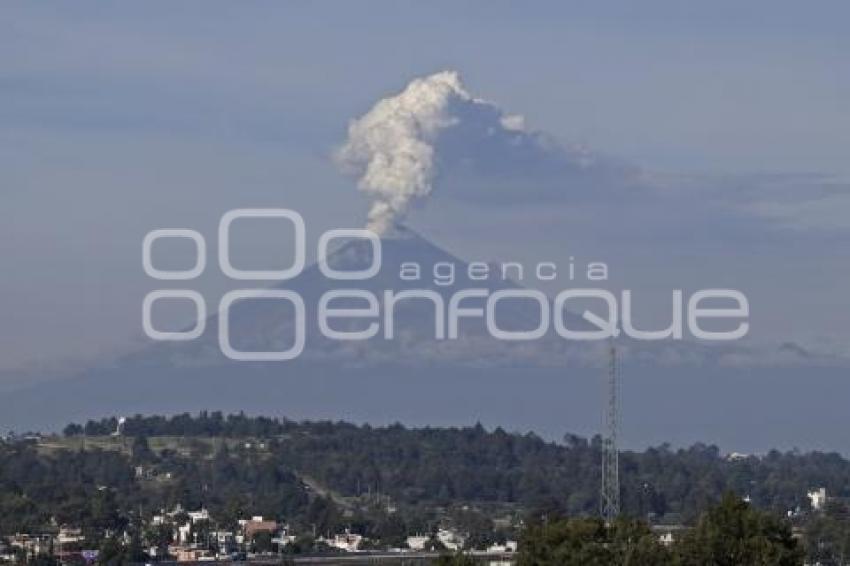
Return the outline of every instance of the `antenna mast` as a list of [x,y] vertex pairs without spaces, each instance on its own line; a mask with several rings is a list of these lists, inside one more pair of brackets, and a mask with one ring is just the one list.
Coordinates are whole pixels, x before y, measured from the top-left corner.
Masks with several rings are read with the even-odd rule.
[[618,448],[617,441],[619,421],[618,392],[618,379],[619,367],[616,348],[612,340],[609,350],[609,363],[608,367],[606,399],[604,406],[604,414],[605,434],[602,447],[602,472],[600,510],[602,517],[608,525],[620,514],[620,494],[618,464]]

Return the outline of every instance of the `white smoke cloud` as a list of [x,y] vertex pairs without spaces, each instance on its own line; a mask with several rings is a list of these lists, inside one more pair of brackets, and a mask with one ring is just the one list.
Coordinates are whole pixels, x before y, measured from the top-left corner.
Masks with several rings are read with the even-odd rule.
[[449,103],[451,99],[470,100],[470,96],[462,86],[456,72],[442,72],[431,76],[414,80],[398,95],[381,100],[368,113],[350,123],[347,143],[338,151],[337,160],[345,169],[359,176],[358,187],[373,199],[369,215],[368,227],[380,234],[388,229],[396,217],[403,216],[414,199],[425,196],[431,192],[434,173],[434,144],[440,131],[457,123],[457,118],[452,116],[449,110]]
[[[348,139],[336,154],[336,161],[344,171],[358,177],[358,187],[372,199],[367,227],[381,234],[406,213],[413,202],[429,195],[439,178],[458,196],[496,202],[557,194],[568,184],[573,189],[595,183],[610,184],[611,177],[621,181],[624,168],[579,148],[565,148],[541,133],[527,131],[523,117],[506,113],[494,103],[472,96],[463,86],[457,72],[443,71],[427,77],[415,79],[399,94],[383,99],[364,115],[349,124]],[[515,190],[523,183],[522,191]]]

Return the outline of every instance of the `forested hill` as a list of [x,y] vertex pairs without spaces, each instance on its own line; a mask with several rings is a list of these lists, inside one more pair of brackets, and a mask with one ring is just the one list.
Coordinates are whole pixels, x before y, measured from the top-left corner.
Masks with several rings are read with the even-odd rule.
[[[597,512],[600,457],[600,440],[568,436],[560,443],[547,442],[532,434],[512,434],[499,429],[488,431],[480,425],[466,428],[409,428],[399,425],[384,427],[358,426],[341,422],[298,422],[261,417],[204,413],[197,415],[134,417],[125,421],[121,432],[127,437],[181,437],[261,440],[268,459],[347,498],[379,492],[401,505],[429,504],[442,505],[460,502],[494,502],[512,504],[525,509],[554,509],[571,515],[590,514]],[[620,454],[623,512],[640,517],[675,517],[689,521],[728,490],[750,498],[756,506],[782,513],[808,504],[806,491],[824,486],[831,495],[850,496],[850,462],[835,453],[782,453],[775,450],[765,455],[725,458],[717,447],[699,444],[676,451],[664,446]],[[117,429],[116,418],[65,427],[65,437],[108,435]],[[151,462],[164,466],[161,455],[150,454]]]

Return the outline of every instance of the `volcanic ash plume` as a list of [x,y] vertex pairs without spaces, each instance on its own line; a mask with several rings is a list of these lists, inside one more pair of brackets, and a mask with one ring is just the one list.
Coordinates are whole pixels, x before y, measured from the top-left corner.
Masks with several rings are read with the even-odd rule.
[[343,170],[357,176],[359,189],[372,198],[367,227],[379,234],[386,232],[398,218],[403,217],[413,201],[426,196],[431,192],[434,179],[438,136],[447,129],[461,126],[471,107],[480,106],[489,116],[498,116],[495,126],[506,131],[516,131],[522,129],[522,118],[518,116],[505,116],[491,103],[474,98],[464,89],[457,72],[445,71],[426,77],[413,80],[400,94],[381,100],[367,113],[349,125],[347,142],[337,151],[336,160]]

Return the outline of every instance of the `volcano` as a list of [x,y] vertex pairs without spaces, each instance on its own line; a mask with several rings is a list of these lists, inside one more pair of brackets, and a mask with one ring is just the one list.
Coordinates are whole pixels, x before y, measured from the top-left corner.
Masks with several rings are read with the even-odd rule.
[[[488,293],[519,287],[494,265],[486,281],[469,278],[469,264],[405,227],[396,226],[381,238],[382,262],[377,275],[365,280],[332,280],[323,274],[315,263],[299,275],[272,288],[297,292],[307,306],[303,352],[294,360],[283,362],[239,362],[226,358],[219,345],[220,314],[210,315],[200,338],[183,342],[153,342],[149,347],[120,357],[117,361],[73,377],[9,394],[0,401],[0,426],[58,426],[72,419],[108,414],[167,413],[206,409],[311,416],[324,406],[336,408],[326,414],[369,414],[372,421],[389,406],[396,407],[434,395],[464,396],[464,391],[485,391],[492,386],[485,382],[496,376],[503,382],[545,368],[563,367],[570,348],[552,333],[534,342],[503,342],[488,335],[483,319],[460,321],[456,340],[437,339],[435,305],[422,299],[398,301],[394,308],[392,340],[380,335],[365,341],[333,340],[320,333],[314,310],[322,295],[330,290],[360,289],[381,297],[385,291],[424,290],[440,297],[446,305],[458,290],[476,288]],[[234,302],[229,313],[229,340],[234,349],[247,352],[287,350],[294,343],[295,326],[292,305],[281,301],[247,300]],[[328,265],[339,271],[365,270],[372,262],[372,245],[364,239],[343,240],[328,257]],[[499,327],[510,331],[537,327],[539,315],[531,301],[504,301],[499,311]],[[336,330],[354,330],[365,322],[351,319],[334,322]],[[401,278],[402,265],[419,267],[420,277]],[[568,314],[575,328],[586,324],[582,319]],[[347,400],[353,402],[347,410],[338,410]],[[484,306],[467,300],[464,307]],[[445,276],[450,268],[453,274],[451,281]],[[367,403],[353,403],[359,397]]]
[[[445,307],[457,291],[474,289],[485,295],[520,287],[503,275],[498,265],[487,266],[487,278],[470,278],[469,264],[440,248],[403,226],[398,226],[382,237],[380,268],[376,275],[364,280],[344,280],[328,278],[315,263],[292,280],[284,281],[272,288],[296,293],[306,306],[304,325],[298,327],[292,302],[255,299],[238,300],[228,310],[227,337],[232,347],[240,352],[278,352],[292,349],[297,331],[303,334],[304,350],[298,357],[317,363],[333,362],[361,366],[389,363],[414,366],[452,363],[466,365],[562,364],[566,346],[549,331],[542,339],[520,344],[497,340],[488,333],[483,318],[459,320],[456,338],[445,340]],[[323,296],[328,292],[354,290],[381,300],[387,292],[396,297],[413,292],[431,297],[394,300],[391,315],[378,317],[392,330],[385,329],[369,340],[349,341],[329,338],[319,328],[317,310]],[[206,321],[204,334],[196,341],[160,344],[122,360],[131,365],[156,365],[160,367],[195,365],[214,366],[228,361],[221,351],[219,333],[221,314],[215,314]],[[327,258],[327,265],[340,272],[363,271],[373,263],[372,245],[365,239],[349,239],[338,246]],[[515,331],[536,328],[540,321],[539,308],[527,299],[500,300],[497,323],[501,329]],[[352,332],[365,329],[371,322],[363,318],[335,319],[334,331]],[[363,309],[366,301],[344,296],[334,301],[333,308]],[[475,297],[464,300],[463,308],[483,308],[487,297]],[[588,328],[588,324],[581,318],[567,313],[572,328]]]
[[[480,318],[464,320],[456,340],[435,339],[435,307],[426,301],[404,301],[396,304],[393,339],[380,336],[360,342],[332,340],[319,333],[314,309],[323,293],[333,289],[362,289],[380,297],[385,290],[426,289],[447,301],[459,289],[480,288],[489,294],[518,286],[493,267],[487,281],[470,280],[467,263],[403,226],[382,237],[382,267],[374,277],[360,281],[331,281],[313,264],[295,278],[274,287],[298,292],[307,307],[304,350],[296,359],[284,362],[247,362],[228,359],[218,345],[219,316],[210,315],[200,338],[184,342],[158,342],[83,373],[0,395],[0,428],[49,430],[92,418],[137,414],[168,414],[214,410],[303,419],[338,419],[375,424],[468,425],[478,422],[558,438],[566,432],[592,436],[600,426],[606,343],[571,342],[550,334],[531,342],[507,342],[489,337]],[[807,368],[807,375],[823,385],[824,395],[814,395],[795,367],[737,366],[722,362],[732,347],[705,348],[667,341],[662,343],[621,343],[625,356],[622,383],[624,441],[644,445],[655,442],[719,441],[740,451],[780,444],[817,445],[817,440],[803,436],[804,424],[844,398],[827,392],[846,390],[844,373],[831,367]],[[278,351],[290,348],[294,337],[293,314],[281,301],[248,300],[232,303],[229,337],[234,348],[244,351]],[[371,264],[371,246],[366,240],[341,241],[327,262],[337,270],[357,270]],[[539,315],[530,301],[500,305],[499,326],[505,329],[535,328]],[[751,400],[777,389],[786,389],[794,403],[762,406],[760,418],[772,426],[750,427]],[[453,265],[454,279],[450,284],[433,276],[435,265]],[[403,263],[420,265],[421,277],[413,281],[399,277]],[[579,329],[585,320],[565,312],[567,326]],[[336,329],[355,329],[362,321],[335,321]]]

